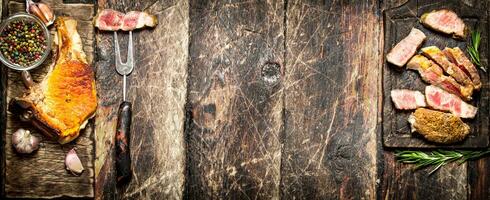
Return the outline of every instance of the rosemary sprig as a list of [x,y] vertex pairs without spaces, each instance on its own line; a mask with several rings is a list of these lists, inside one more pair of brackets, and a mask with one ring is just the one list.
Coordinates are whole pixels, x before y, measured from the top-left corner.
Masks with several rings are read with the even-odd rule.
[[406,151],[397,151],[395,154],[397,161],[404,163],[415,164],[415,169],[425,168],[426,167],[433,166],[432,170],[429,173],[429,175],[433,173],[443,166],[451,162],[458,161],[459,164],[463,163],[468,160],[473,160],[481,157],[485,155],[490,153],[490,150],[482,151],[455,150],[435,150],[431,152],[413,151],[408,150]]
[[471,40],[468,45],[467,48],[467,50],[470,56],[471,61],[476,65],[482,70],[485,72],[486,72],[486,68],[482,66],[480,59],[479,48],[480,43],[481,39],[481,35],[480,31],[472,31],[471,36]]

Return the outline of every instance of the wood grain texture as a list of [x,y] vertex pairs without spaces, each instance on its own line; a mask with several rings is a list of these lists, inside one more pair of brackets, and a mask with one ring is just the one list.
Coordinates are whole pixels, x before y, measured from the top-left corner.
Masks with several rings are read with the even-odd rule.
[[418,199],[437,200],[441,199],[454,200],[463,200],[468,199],[468,195],[467,172],[466,173],[467,164],[458,165],[457,163],[452,163],[442,167],[433,174],[429,176],[430,168],[419,170],[413,170],[413,165],[399,163],[395,161],[393,152],[385,152],[384,156],[385,166],[382,178],[382,190],[380,193],[381,199],[399,200],[406,199]]
[[190,47],[188,112],[190,121],[187,130],[187,178],[185,199],[279,199],[280,164],[281,152],[280,136],[282,129],[282,75],[284,63],[284,2],[278,0],[256,1],[246,1],[190,0]]
[[[5,154],[4,147],[5,149],[6,131],[6,127],[7,115],[6,117],[7,109],[7,68],[2,64],[0,67],[0,135],[0,192],[0,197],[5,197]],[[0,22],[3,21],[3,16],[7,16],[8,9],[4,9],[8,6],[8,1],[2,1],[0,4],[0,10],[1,18]]]
[[[115,70],[112,32],[96,31],[97,53],[96,72],[98,81],[99,107],[96,118],[96,159],[95,163],[96,181],[95,189],[97,199],[180,199],[183,195],[185,154],[184,149],[184,135],[185,107],[187,70],[188,30],[188,2],[176,0],[160,1],[145,1],[115,0],[113,1],[98,1],[98,9],[112,8],[124,12],[135,10],[148,12],[157,16],[159,24],[156,28],[137,31],[133,32],[133,36],[135,59],[135,69],[128,78],[128,99],[133,105],[133,113],[130,143],[133,175],[129,183],[120,187],[115,186],[114,149],[116,114],[119,105],[122,101],[122,76],[118,75]],[[127,48],[128,34],[122,32],[118,34],[124,62]]]
[[[81,132],[79,137],[75,141],[65,145],[61,145],[44,137],[41,147],[36,153],[26,156],[22,156],[15,153],[12,147],[10,138],[12,133],[19,128],[27,128],[37,136],[42,137],[39,132],[29,124],[21,122],[18,117],[8,113],[7,118],[6,137],[4,150],[5,154],[5,193],[6,197],[24,198],[44,198],[67,197],[93,197],[93,179],[94,175],[93,166],[94,155],[93,127],[93,121]],[[94,10],[93,5],[79,6],[63,5],[61,0],[46,0],[45,3],[52,6],[57,16],[70,16],[74,18],[79,22],[77,28],[82,40],[89,63],[93,60],[93,29],[90,25],[90,21]],[[65,170],[64,159],[66,153],[74,146],[86,170],[81,176],[74,176]],[[20,75],[18,72],[8,69],[7,98],[8,101],[14,97],[22,95],[25,89],[20,79]],[[9,14],[25,10],[24,1],[9,1],[8,6]],[[47,67],[40,67],[31,71],[33,76],[36,81],[41,81],[47,71]],[[46,65],[53,61],[47,61]]]
[[[478,148],[487,147],[489,143],[489,105],[490,87],[488,83],[488,73],[479,70],[483,85],[481,89],[473,95],[473,99],[470,103],[478,107],[478,112],[475,119],[464,120],[471,128],[471,134],[462,142],[457,144],[447,145],[438,145],[433,143],[429,143],[420,136],[416,134],[412,134],[407,120],[411,112],[396,110],[391,100],[390,91],[394,89],[409,89],[423,91],[427,85],[422,80],[418,72],[411,70],[401,69],[384,62],[383,71],[383,144],[388,147],[447,148]],[[488,47],[488,17],[486,13],[487,5],[486,1],[476,1],[471,4],[456,0],[446,1],[437,1],[411,0],[395,8],[389,8],[384,11],[384,55],[386,55],[395,44],[408,35],[412,27],[416,27],[425,33],[428,38],[422,46],[437,46],[441,49],[448,47],[458,47],[466,50],[467,42],[454,39],[426,28],[418,22],[421,15],[427,12],[438,9],[447,8],[453,10],[464,20],[466,25],[472,30],[477,29],[482,30],[482,44],[480,48],[483,66],[486,66]]]
[[285,99],[285,132],[284,149],[282,154],[281,183],[282,198],[288,199],[376,199],[377,155],[377,135],[378,96],[380,92],[379,77],[380,33],[378,6],[376,1],[349,2],[345,1],[289,1],[287,12],[286,54]]
[[490,171],[490,157],[486,157],[476,161],[472,161],[468,163],[468,173],[467,171],[468,188],[469,194],[468,199],[478,200],[479,199],[490,199],[490,179],[488,178],[488,174]]

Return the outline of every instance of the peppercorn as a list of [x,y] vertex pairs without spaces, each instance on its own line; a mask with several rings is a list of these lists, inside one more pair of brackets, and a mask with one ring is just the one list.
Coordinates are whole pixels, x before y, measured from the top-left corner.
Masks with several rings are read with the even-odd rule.
[[37,23],[33,21],[27,20],[20,20],[9,23],[0,35],[0,48],[1,54],[9,61],[18,65],[26,67],[31,65],[40,59],[47,47],[46,40],[43,34],[42,27]]

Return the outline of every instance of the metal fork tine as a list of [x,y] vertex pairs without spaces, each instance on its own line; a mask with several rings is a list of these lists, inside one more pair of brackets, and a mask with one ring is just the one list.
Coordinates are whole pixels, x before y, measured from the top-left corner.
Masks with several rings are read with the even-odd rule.
[[128,49],[128,53],[127,60],[125,64],[127,64],[131,66],[132,68],[133,62],[133,44],[132,35],[132,31],[129,31],[129,36]]
[[115,60],[116,64],[118,65],[122,64],[120,52],[118,41],[117,33],[118,32],[114,31],[114,37],[115,57],[116,57]]

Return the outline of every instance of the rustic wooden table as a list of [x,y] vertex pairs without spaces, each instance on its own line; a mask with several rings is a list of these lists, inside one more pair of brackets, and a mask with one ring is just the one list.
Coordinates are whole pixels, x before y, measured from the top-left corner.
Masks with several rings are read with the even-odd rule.
[[[43,0],[54,7],[58,15],[68,15],[79,19],[79,30],[96,73],[99,104],[97,113],[88,130],[75,143],[85,155],[82,160],[89,169],[81,178],[76,179],[62,171],[63,153],[70,149],[49,142],[43,147],[56,149],[56,162],[12,156],[10,145],[4,145],[0,155],[2,174],[0,178],[2,197],[45,198],[58,198],[69,197],[107,199],[402,199],[490,199],[490,157],[460,165],[450,164],[428,177],[427,170],[413,171],[411,166],[395,162],[393,149],[384,149],[381,142],[382,78],[384,36],[383,11],[404,4],[407,0],[325,1],[303,0],[220,1],[216,0],[100,0],[95,3],[90,0]],[[115,186],[114,153],[114,135],[116,112],[122,97],[121,91],[122,79],[115,71],[112,33],[93,30],[90,22],[98,9],[112,8],[120,11],[143,10],[157,15],[160,24],[154,29],[134,32],[136,59],[136,67],[129,79],[129,97],[134,109],[130,146],[132,158],[133,177],[130,183],[121,187]],[[7,101],[15,88],[17,74],[2,66],[0,80],[0,99],[2,144],[8,144],[8,136],[14,127],[6,110]],[[23,8],[22,0],[4,0],[2,6],[3,16]],[[465,4],[482,9],[488,13],[490,2],[483,0],[464,0]],[[32,169],[42,169],[43,165],[59,165],[56,173],[34,173]],[[121,46],[127,45],[127,37],[123,37]]]

